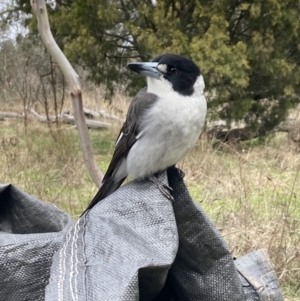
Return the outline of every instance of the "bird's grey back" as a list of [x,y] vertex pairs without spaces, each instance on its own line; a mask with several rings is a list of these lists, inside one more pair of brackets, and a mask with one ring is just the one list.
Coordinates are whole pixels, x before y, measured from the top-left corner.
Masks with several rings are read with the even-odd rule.
[[128,110],[127,117],[126,121],[123,127],[122,132],[126,133],[135,123],[138,127],[139,126],[144,112],[151,108],[158,99],[158,97],[154,94],[147,92],[147,87],[144,87],[144,88],[140,90],[138,94],[135,96],[130,105]]

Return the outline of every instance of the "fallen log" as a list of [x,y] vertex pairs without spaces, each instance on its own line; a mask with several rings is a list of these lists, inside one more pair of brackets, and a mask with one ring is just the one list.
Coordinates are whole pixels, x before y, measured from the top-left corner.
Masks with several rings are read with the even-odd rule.
[[120,122],[122,122],[122,124],[125,120],[116,116],[117,115],[110,114],[104,111],[105,110],[95,111],[84,107],[83,110],[86,117],[91,118],[104,118]]
[[[86,124],[88,128],[95,129],[106,129],[112,127],[112,125],[108,123],[98,121],[87,119],[86,120]],[[75,124],[75,119],[72,115],[66,114],[62,114],[61,118],[63,122],[64,123],[71,124]]]
[[[224,123],[221,120],[214,125],[209,127],[206,132],[207,136],[209,140],[216,139],[221,141],[225,143],[238,143],[242,141],[246,141],[255,138],[259,136],[259,132],[254,130],[249,127],[238,128],[228,129]],[[300,128],[299,123],[297,123],[296,119],[289,118],[279,123],[271,132],[285,132],[289,133],[289,139],[293,140],[296,143],[300,143],[300,133],[299,135]]]
[[207,134],[208,139],[215,139],[220,140],[225,143],[238,143],[242,141],[246,141],[255,138],[259,136],[258,132],[254,131],[250,128],[244,127],[246,128],[237,128],[229,130],[225,130],[223,126],[215,126],[207,130],[206,134]]
[[[57,120],[62,123],[76,125],[74,116],[70,115],[67,113],[63,113],[56,116],[51,116],[47,117],[39,114],[35,111],[33,109],[29,110],[26,117],[24,113],[8,112],[0,112],[0,116],[4,117],[3,118],[3,119],[8,118],[27,118],[33,120],[37,120],[42,123],[48,123],[46,122],[55,123]],[[109,123],[86,119],[86,123],[88,128],[93,129],[107,129],[112,127],[113,126]]]
[[0,115],[1,116],[0,120],[3,121],[6,119],[4,118],[19,118],[23,119],[25,118],[33,120],[36,119],[35,117],[27,113],[27,115],[23,114],[25,113],[9,112],[2,112],[1,110]]

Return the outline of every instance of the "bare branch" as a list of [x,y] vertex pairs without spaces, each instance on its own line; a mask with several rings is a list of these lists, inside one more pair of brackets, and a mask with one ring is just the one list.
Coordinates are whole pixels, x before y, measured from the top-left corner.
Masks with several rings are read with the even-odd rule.
[[84,115],[82,101],[82,92],[78,76],[65,56],[56,43],[51,32],[47,12],[46,5],[44,0],[31,0],[31,5],[37,17],[38,23],[38,30],[45,46],[62,71],[65,77],[71,92],[71,98],[75,116],[75,120],[79,135],[85,163],[90,174],[98,188],[101,186],[103,175],[96,163],[94,156]]

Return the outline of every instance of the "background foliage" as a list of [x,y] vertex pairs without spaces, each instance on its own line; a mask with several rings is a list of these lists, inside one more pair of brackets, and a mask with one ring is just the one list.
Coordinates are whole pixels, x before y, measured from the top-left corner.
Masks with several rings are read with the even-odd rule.
[[49,108],[53,103],[55,107],[55,113],[61,112],[64,103],[65,89],[65,83],[62,74],[50,56],[46,51],[44,46],[37,39],[19,36],[16,45],[9,39],[2,42],[0,48],[0,63],[2,67],[0,70],[0,97],[3,102],[13,105],[21,101],[24,111],[28,108],[35,107],[40,103],[45,109],[45,114],[48,116]]
[[[201,1],[179,0],[147,0],[143,1],[131,0],[63,0],[49,3],[51,27],[58,42],[71,61],[84,67],[89,71],[90,79],[97,83],[104,83],[109,94],[113,93],[115,85],[129,85],[130,92],[136,92],[144,83],[143,79],[135,77],[135,81],[131,81],[134,75],[126,72],[125,66],[131,60],[148,60],[160,53],[170,52],[188,56],[198,63],[204,76],[209,96],[209,106],[214,117],[219,119],[244,121],[258,129],[262,135],[284,119],[289,109],[299,103],[300,75],[299,61],[300,57],[299,0],[254,0],[250,1],[238,0]],[[17,9],[30,13],[29,0],[16,0]],[[32,33],[36,33],[36,20],[29,17],[26,22],[30,27]]]

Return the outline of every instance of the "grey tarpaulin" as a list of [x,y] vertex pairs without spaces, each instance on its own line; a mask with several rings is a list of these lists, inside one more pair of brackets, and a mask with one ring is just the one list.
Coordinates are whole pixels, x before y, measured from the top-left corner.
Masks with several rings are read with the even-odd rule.
[[[260,292],[264,287],[254,287],[240,267],[238,274],[235,264],[227,247],[220,235],[200,208],[193,203],[185,187],[180,171],[174,168],[160,175],[160,181],[170,185],[174,199],[173,203],[166,199],[154,183],[150,181],[134,181],[125,185],[97,205],[76,223],[66,214],[51,205],[44,204],[11,186],[0,186],[0,243],[0,300],[14,301],[25,300],[78,300],[154,300],[245,301],[260,300]],[[273,300],[282,301],[282,297],[278,286],[272,285],[273,294],[281,297]],[[267,269],[253,274],[260,277]],[[251,268],[255,268],[255,260],[251,260]],[[278,282],[273,274],[271,283]]]
[[44,300],[44,293],[46,284],[48,283],[53,254],[60,248],[64,240],[67,229],[74,223],[69,215],[61,211],[52,205],[46,204],[23,192],[11,185],[0,185],[0,301],[35,301]]
[[254,300],[267,301],[271,300],[274,301],[281,301],[283,300],[276,275],[269,257],[265,249],[260,249],[262,250],[257,250],[250,253],[237,259],[235,262],[236,267],[240,274],[241,280],[243,284],[244,290],[247,297],[247,301],[256,301]]

